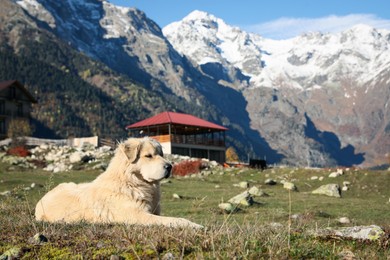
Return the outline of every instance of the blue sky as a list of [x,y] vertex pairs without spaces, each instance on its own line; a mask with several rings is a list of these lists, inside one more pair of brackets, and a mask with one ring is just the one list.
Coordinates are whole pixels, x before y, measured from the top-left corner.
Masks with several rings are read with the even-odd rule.
[[343,30],[358,24],[367,24],[376,28],[380,28],[390,29],[390,0],[274,0],[270,1],[254,0],[243,0],[239,1],[235,0],[108,0],[114,4],[121,6],[135,7],[145,12],[147,16],[156,22],[161,28],[172,22],[180,20],[194,10],[204,11],[224,20],[227,24],[237,26],[246,31],[257,33],[267,38],[280,39],[293,37],[302,33],[310,31],[335,32]]

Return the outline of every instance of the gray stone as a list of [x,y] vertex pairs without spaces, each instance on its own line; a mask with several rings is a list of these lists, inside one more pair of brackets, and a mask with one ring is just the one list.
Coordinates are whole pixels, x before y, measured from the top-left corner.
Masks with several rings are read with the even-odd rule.
[[246,191],[242,193],[235,196],[228,201],[229,202],[233,204],[238,204],[246,206],[250,206],[253,205],[253,201],[254,203],[252,196],[248,193],[250,192]]
[[81,161],[83,157],[84,156],[82,152],[78,151],[77,151],[73,153],[69,156],[69,159],[70,163],[76,163],[81,162]]
[[347,217],[342,217],[338,220],[339,222],[339,223],[343,224],[347,224],[351,223],[350,219]]
[[175,193],[171,196],[175,199],[182,199],[182,196],[181,196],[176,193]]
[[28,241],[30,244],[37,245],[41,245],[48,242],[48,239],[43,235],[38,233],[36,234],[32,237],[29,238]]
[[321,186],[317,189],[313,191],[312,190],[312,194],[316,194],[325,195],[327,196],[340,198],[341,197],[340,188],[338,184],[326,184],[328,185],[323,185]]
[[239,187],[244,188],[248,188],[249,187],[249,183],[247,181],[243,181],[239,183]]
[[7,196],[11,194],[11,191],[7,190],[7,191],[0,192],[0,195],[3,196]]
[[333,172],[328,176],[332,178],[338,177],[344,174],[343,170],[341,169],[337,169],[337,171],[335,172]]
[[331,228],[315,230],[310,232],[313,235],[317,237],[325,237],[334,236],[343,238],[354,239],[369,240],[373,241],[382,238],[385,234],[384,230],[380,227],[376,225],[372,225],[368,226],[359,226],[339,228],[335,229]]
[[13,247],[3,253],[0,257],[0,260],[15,259],[21,258],[20,257],[22,252],[21,248],[17,247]]
[[283,188],[288,189],[286,190],[296,191],[298,190],[295,184],[294,183],[285,181],[283,185]]
[[264,197],[269,196],[268,194],[258,188],[259,187],[254,186],[250,188],[248,192],[249,192],[249,194],[253,196]]
[[265,184],[270,185],[276,185],[277,183],[275,180],[271,179],[267,179],[266,181],[265,179]]
[[230,213],[234,211],[235,209],[235,205],[234,207],[232,203],[220,203],[218,206],[220,209],[228,213]]

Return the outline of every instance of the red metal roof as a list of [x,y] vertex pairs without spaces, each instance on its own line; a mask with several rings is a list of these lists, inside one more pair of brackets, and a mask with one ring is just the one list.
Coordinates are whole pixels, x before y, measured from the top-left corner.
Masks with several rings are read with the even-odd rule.
[[229,130],[224,127],[210,122],[199,118],[192,115],[180,113],[172,112],[163,112],[156,115],[128,126],[127,125],[126,129],[131,129],[144,127],[149,126],[167,124],[174,124],[194,126],[205,128],[216,129],[224,131]]

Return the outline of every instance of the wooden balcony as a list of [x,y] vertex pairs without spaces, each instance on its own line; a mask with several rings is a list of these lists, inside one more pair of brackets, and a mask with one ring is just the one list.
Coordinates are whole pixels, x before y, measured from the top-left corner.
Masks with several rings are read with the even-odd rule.
[[223,139],[221,138],[211,138],[206,135],[185,135],[174,134],[170,135],[166,135],[150,136],[155,139],[161,143],[170,142],[176,144],[186,144],[195,145],[210,146],[225,147],[225,143]]

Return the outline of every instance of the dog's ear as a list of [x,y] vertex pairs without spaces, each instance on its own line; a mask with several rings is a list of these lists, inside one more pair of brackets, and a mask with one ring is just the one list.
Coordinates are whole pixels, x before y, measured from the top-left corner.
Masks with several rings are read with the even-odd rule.
[[139,153],[141,147],[141,143],[139,142],[128,142],[121,144],[122,145],[121,149],[124,153],[130,162],[133,163],[138,159]]

